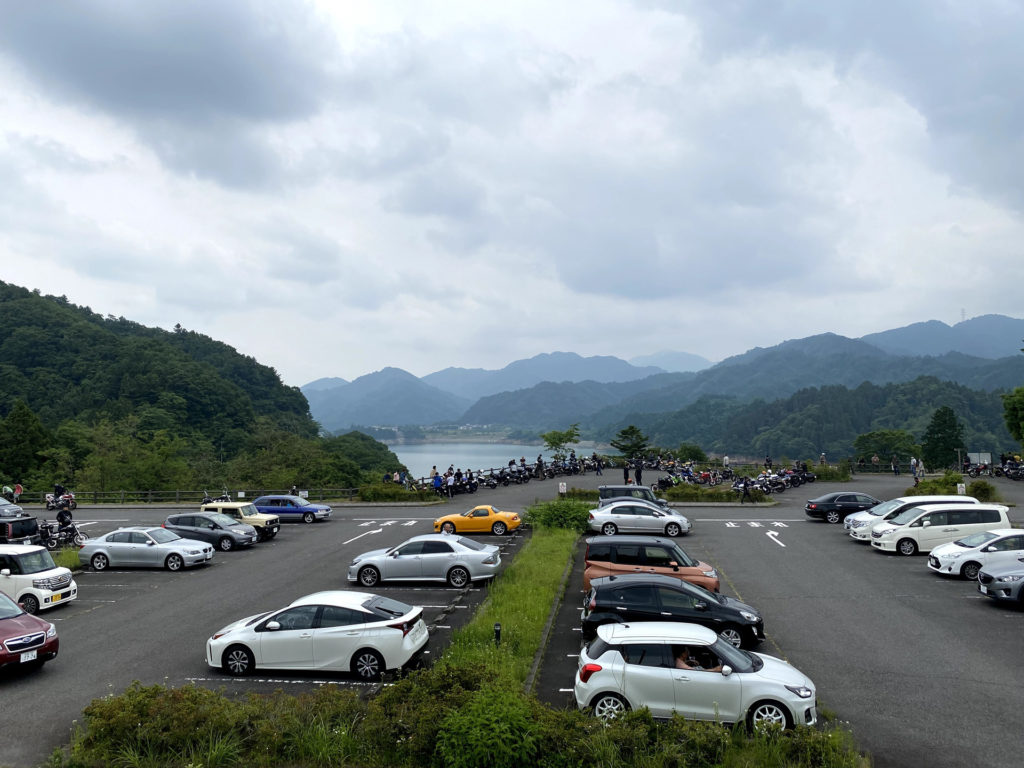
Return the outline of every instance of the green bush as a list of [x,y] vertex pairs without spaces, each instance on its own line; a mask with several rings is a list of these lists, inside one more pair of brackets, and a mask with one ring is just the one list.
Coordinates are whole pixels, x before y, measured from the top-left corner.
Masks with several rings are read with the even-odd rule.
[[526,511],[526,519],[534,526],[550,528],[562,528],[582,532],[587,530],[588,516],[590,510],[594,508],[594,503],[567,498],[532,505]]
[[479,690],[461,707],[452,711],[445,717],[437,739],[437,752],[446,768],[514,768],[536,764],[538,735],[534,722],[532,709],[525,697],[517,688],[499,688],[492,685]]
[[78,555],[78,548],[74,547],[65,547],[51,553],[56,566],[65,567],[71,570],[78,570],[82,567]]
[[993,484],[985,480],[977,479],[967,484],[967,495],[971,496],[982,502],[991,502],[1002,501],[1002,498],[997,489]]
[[851,464],[849,459],[844,459],[835,465],[827,465],[815,464],[810,461],[807,462],[808,470],[814,473],[817,479],[832,482],[846,482],[851,480]]
[[368,485],[360,486],[358,492],[358,499],[365,502],[390,502],[427,501],[434,500],[438,497],[433,490],[423,490],[407,489],[400,484],[388,483],[379,483]]
[[[730,485],[707,486],[684,483],[671,487],[662,493],[667,500],[681,502],[706,502],[729,503],[736,502],[741,498],[741,494],[734,491]],[[749,492],[754,501],[764,501],[768,498],[764,493],[752,487]]]
[[598,501],[600,497],[598,489],[585,489],[574,487],[570,487],[562,498],[573,500],[578,500],[592,502]]

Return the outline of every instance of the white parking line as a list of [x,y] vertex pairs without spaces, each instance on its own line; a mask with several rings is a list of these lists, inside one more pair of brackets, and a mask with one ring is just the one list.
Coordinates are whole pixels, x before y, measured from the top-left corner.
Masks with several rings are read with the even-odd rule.
[[375,684],[360,681],[336,680],[283,679],[271,678],[245,678],[243,679],[227,678],[188,677],[184,679],[188,682],[246,683],[285,684],[297,684],[326,685],[330,684],[364,686],[373,685]]

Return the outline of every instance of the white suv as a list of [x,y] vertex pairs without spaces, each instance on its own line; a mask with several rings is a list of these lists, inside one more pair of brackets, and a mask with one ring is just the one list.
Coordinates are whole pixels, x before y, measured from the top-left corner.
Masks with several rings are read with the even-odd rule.
[[929,552],[936,547],[976,533],[1010,527],[1006,506],[994,504],[965,504],[961,505],[925,505],[907,509],[888,521],[877,523],[871,530],[871,544],[873,548],[909,556],[920,552]]
[[35,545],[0,545],[0,589],[21,605],[26,613],[34,614],[41,610],[50,608],[60,603],[69,602],[77,598],[77,585],[69,568],[56,566],[49,552],[44,547]]
[[816,723],[815,686],[806,676],[781,659],[736,648],[708,628],[692,624],[669,622],[640,622],[628,624],[608,624],[597,627],[597,636],[581,650],[574,688],[577,705],[582,709],[591,708],[598,719],[610,719],[629,709],[648,708],[653,716],[666,718],[678,713],[687,718],[734,723],[745,722],[749,728],[772,723],[786,728]]
[[844,529],[854,540],[865,543],[871,543],[871,530],[874,525],[883,521],[889,520],[909,508],[929,504],[951,504],[980,503],[974,497],[954,495],[923,495],[900,497],[884,502],[864,511],[848,516],[844,522]]

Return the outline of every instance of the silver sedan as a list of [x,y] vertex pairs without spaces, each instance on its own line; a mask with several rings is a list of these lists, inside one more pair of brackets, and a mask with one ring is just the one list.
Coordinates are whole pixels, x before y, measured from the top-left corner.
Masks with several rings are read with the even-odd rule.
[[111,566],[154,567],[177,571],[185,567],[205,563],[213,559],[213,547],[207,543],[181,537],[161,527],[126,527],[87,541],[79,550],[78,555],[81,563],[99,571]]
[[482,544],[466,537],[441,533],[416,536],[392,548],[374,550],[357,556],[348,567],[347,580],[370,588],[385,580],[408,581],[443,581],[454,587],[462,587],[475,580],[493,578],[501,564],[499,546]]
[[631,499],[612,503],[597,509],[592,509],[589,514],[588,527],[605,535],[614,535],[619,532],[664,535],[671,537],[688,534],[692,528],[690,521],[684,516],[671,510],[665,510]]

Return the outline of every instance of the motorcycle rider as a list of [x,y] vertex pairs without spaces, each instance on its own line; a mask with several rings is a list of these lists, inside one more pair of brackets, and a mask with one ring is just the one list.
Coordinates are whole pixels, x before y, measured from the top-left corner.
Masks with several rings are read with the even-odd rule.
[[56,517],[58,524],[58,533],[67,530],[73,521],[73,516],[70,510],[67,506],[62,506],[57,513]]

